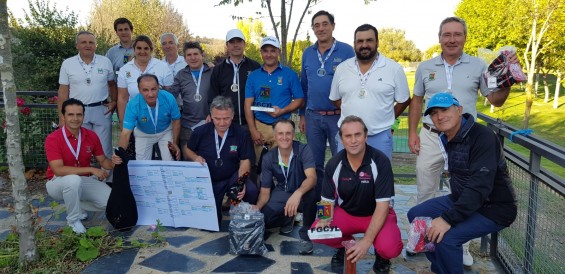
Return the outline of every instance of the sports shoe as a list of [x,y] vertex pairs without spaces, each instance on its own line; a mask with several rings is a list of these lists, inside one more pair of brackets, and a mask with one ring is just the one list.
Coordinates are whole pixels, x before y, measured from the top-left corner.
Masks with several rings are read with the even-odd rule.
[[311,241],[303,240],[301,240],[298,247],[299,251],[299,254],[302,255],[312,254],[313,252],[313,245]]
[[280,233],[287,234],[291,233],[293,231],[294,225],[294,218],[291,218],[290,223],[280,228]]
[[462,245],[463,251],[463,265],[469,267],[473,265],[474,261],[474,260],[470,252],[469,251],[469,246],[470,242],[468,242]]
[[391,264],[390,260],[383,259],[377,252],[375,255],[375,262],[373,266],[373,271],[377,274],[385,274],[389,273]]
[[331,263],[333,265],[342,265],[344,264],[345,256],[345,249],[344,247],[342,248],[337,249],[336,253],[332,256]]
[[76,221],[68,224],[72,229],[75,233],[80,234],[82,234],[86,232],[86,228],[83,225],[80,220],[78,220]]

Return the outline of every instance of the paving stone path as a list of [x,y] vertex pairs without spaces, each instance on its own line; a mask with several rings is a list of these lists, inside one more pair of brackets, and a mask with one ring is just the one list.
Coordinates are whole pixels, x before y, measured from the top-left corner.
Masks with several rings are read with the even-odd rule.
[[[210,232],[189,228],[168,228],[160,234],[165,237],[168,244],[164,247],[135,249],[109,255],[93,261],[83,272],[96,274],[111,273],[234,273],[344,273],[341,267],[332,267],[330,261],[335,250],[324,245],[314,244],[314,254],[304,256],[298,255],[298,227],[295,227],[292,233],[284,235],[275,230],[267,230],[265,243],[269,252],[262,256],[229,255],[229,246],[228,231],[229,217],[225,216],[219,232]],[[415,204],[416,185],[396,185],[395,209],[399,218],[398,223],[402,232],[402,239],[406,242],[408,222],[405,214]],[[403,254],[397,258],[393,259],[391,273],[406,274],[429,270],[429,264],[424,255],[408,257]],[[489,258],[475,255],[475,265],[465,270],[465,274],[476,273],[502,273],[496,265]],[[137,226],[127,232],[114,232],[125,238],[150,241],[152,232],[149,226]],[[0,239],[4,239],[15,222],[14,216],[5,209],[0,209]],[[357,273],[373,273],[371,269],[374,261],[374,250],[357,264]],[[102,214],[89,213],[90,219],[84,224],[88,226],[101,225],[111,230],[111,227]],[[49,205],[52,200],[47,198],[41,203],[34,201],[34,205],[39,207],[39,215],[46,219],[53,213]],[[55,231],[64,226],[66,215],[62,213],[57,220],[51,220],[45,225],[46,229]],[[472,243],[472,250],[478,250],[478,241]]]

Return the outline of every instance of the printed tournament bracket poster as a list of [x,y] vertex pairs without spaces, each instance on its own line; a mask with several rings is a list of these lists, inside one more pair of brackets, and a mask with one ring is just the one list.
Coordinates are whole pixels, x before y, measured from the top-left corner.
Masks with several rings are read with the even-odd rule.
[[158,218],[164,226],[177,227],[189,227],[215,231],[219,230],[216,213],[216,209],[210,174],[207,166],[196,162],[170,161],[133,160],[128,163],[129,176],[131,189],[135,198],[138,212],[138,220],[137,225],[155,225]]

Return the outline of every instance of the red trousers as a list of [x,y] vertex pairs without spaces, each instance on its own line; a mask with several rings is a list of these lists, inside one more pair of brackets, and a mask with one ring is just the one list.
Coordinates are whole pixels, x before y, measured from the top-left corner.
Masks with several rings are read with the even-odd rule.
[[[342,238],[311,240],[314,242],[326,245],[335,248],[342,248],[342,241],[346,241],[354,239],[352,235],[359,233],[365,233],[371,221],[372,216],[367,216],[363,217],[353,216],[349,214],[338,206],[334,207],[334,215],[330,226],[336,226],[342,231]],[[397,224],[397,217],[395,211],[391,208],[385,221],[381,229],[376,236],[374,240],[373,245],[377,253],[384,259],[391,259],[396,257],[401,253],[403,246],[400,230]],[[311,227],[315,227],[318,221],[317,219]]]

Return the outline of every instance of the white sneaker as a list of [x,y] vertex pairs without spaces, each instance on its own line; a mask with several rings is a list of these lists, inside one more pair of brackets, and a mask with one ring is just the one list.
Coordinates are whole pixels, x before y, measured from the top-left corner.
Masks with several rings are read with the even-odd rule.
[[468,242],[462,245],[463,251],[463,265],[469,267],[473,265],[474,261],[474,260],[470,252],[469,251],[469,246],[470,242]]
[[71,227],[74,232],[78,234],[82,234],[86,232],[86,229],[83,225],[80,220],[78,220],[73,223],[71,223],[67,224]]

